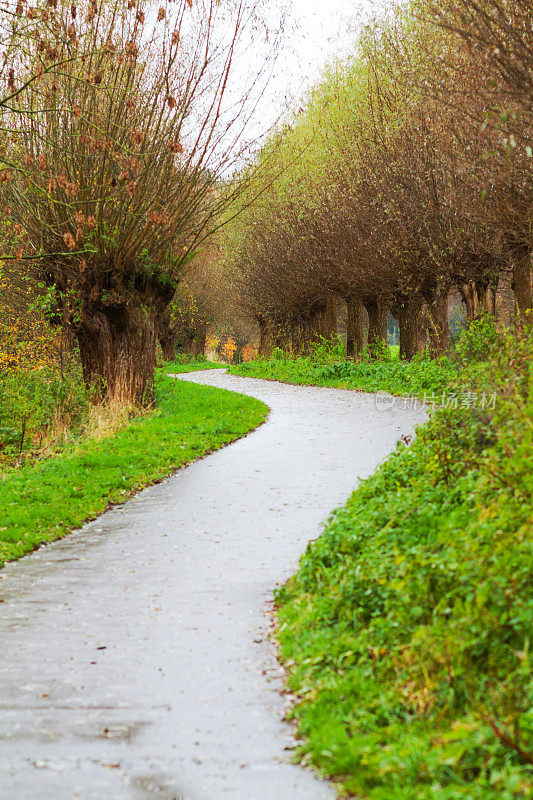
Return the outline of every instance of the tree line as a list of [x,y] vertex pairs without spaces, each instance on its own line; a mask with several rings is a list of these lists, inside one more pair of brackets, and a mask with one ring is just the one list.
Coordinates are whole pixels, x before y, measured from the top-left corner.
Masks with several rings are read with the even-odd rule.
[[[240,199],[242,213],[226,230],[226,263],[248,312],[260,324],[262,353],[266,354],[273,344],[304,353],[312,341],[335,331],[335,298],[342,298],[347,308],[347,355],[352,358],[368,346],[379,353],[386,339],[387,314],[391,313],[399,322],[401,356],[411,360],[423,341],[435,356],[449,347],[448,302],[451,290],[460,292],[469,320],[483,311],[494,314],[496,292],[502,278],[510,277],[518,314],[525,315],[532,305],[531,276],[533,188],[533,12],[529,0],[415,0],[366,27],[354,43],[352,56],[329,68],[297,114],[271,137],[259,155],[248,198],[259,198],[249,206]],[[364,309],[368,317],[366,341],[363,326]]]

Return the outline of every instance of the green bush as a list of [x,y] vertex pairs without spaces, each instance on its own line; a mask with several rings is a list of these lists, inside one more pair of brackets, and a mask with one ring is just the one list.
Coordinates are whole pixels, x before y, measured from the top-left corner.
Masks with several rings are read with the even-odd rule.
[[460,362],[467,364],[477,363],[487,361],[492,353],[502,344],[504,337],[503,329],[499,328],[496,318],[490,314],[485,314],[472,322],[460,335],[456,344],[456,355]]
[[531,424],[530,369],[533,341],[532,332],[499,333],[497,352],[490,362],[464,374],[461,390],[472,403],[436,412],[411,446],[399,445],[394,455],[353,493],[347,504],[332,515],[322,536],[309,546],[297,573],[278,594],[280,654],[288,669],[290,686],[300,698],[294,712],[304,744],[299,756],[337,779],[346,794],[370,800],[506,800],[531,796],[530,747],[533,725],[529,647],[533,617],[531,594],[531,497],[533,469]]
[[460,365],[446,356],[438,359],[418,358],[410,362],[400,361],[389,356],[383,359],[375,359],[365,358],[359,361],[338,360],[338,352],[329,350],[329,355],[321,354],[321,360],[316,359],[316,350],[313,357],[291,357],[284,355],[281,350],[269,359],[261,359],[230,367],[230,373],[281,381],[296,384],[328,386],[369,391],[385,391],[397,395],[435,396],[442,393],[459,374]]
[[311,363],[318,364],[326,364],[339,361],[344,360],[346,356],[346,346],[337,335],[330,338],[321,337],[318,341],[311,343],[309,350],[309,359]]
[[387,391],[394,394],[432,395],[442,393],[457,376],[457,368],[448,357],[436,359],[419,358],[411,362],[389,359],[337,363],[323,368],[317,378],[322,381],[346,380],[348,388],[363,388],[369,391]]
[[90,402],[89,397],[81,376],[81,370],[75,363],[63,374],[46,367],[36,370],[16,368],[0,373],[0,462],[8,464],[39,451],[44,443],[57,432],[64,436],[68,433],[74,435],[80,432],[87,417]]

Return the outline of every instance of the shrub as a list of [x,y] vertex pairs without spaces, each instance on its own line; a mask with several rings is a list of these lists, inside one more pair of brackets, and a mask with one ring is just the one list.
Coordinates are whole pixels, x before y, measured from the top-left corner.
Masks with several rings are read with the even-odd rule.
[[[509,800],[531,796],[528,747],[532,732],[529,644],[533,613],[531,594],[531,496],[533,468],[529,371],[533,349],[532,330],[502,332],[491,361],[463,374],[461,389],[474,403],[437,411],[410,447],[400,444],[392,457],[354,492],[347,504],[332,515],[322,536],[309,546],[296,575],[278,592],[281,653],[300,704],[293,710],[304,742],[299,755],[338,780],[347,794],[374,800]],[[481,399],[495,395],[494,407]]]
[[311,343],[309,350],[309,358],[311,362],[321,364],[334,362],[344,360],[346,356],[346,346],[339,337],[335,335],[330,338],[321,337],[318,341]]
[[488,360],[502,342],[503,335],[503,329],[499,327],[496,319],[493,315],[485,314],[474,321],[461,333],[456,344],[456,355],[460,362],[464,364],[477,363]]
[[45,448],[80,432],[87,419],[90,402],[89,395],[83,383],[80,368],[76,365],[70,365],[69,370],[62,374],[51,367],[43,367],[39,369],[19,368],[4,370],[0,375],[0,464],[9,465],[40,452]]

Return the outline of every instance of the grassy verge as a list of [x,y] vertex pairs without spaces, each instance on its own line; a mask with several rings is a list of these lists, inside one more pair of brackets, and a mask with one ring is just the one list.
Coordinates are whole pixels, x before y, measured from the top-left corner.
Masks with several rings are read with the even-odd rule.
[[342,795],[368,800],[514,800],[531,796],[532,687],[528,653],[533,619],[531,592],[532,401],[530,395],[530,368],[533,344],[531,333],[515,340],[503,336],[489,365],[477,368],[475,382],[464,376],[463,391],[471,393],[471,407],[437,411],[409,448],[401,443],[392,457],[354,492],[347,504],[332,515],[321,537],[309,546],[296,575],[277,593],[280,653],[298,701],[293,711],[303,743],[298,756],[337,781]]
[[[44,458],[56,455],[64,449],[71,447],[79,440],[98,436],[127,425],[133,409],[116,402],[103,404],[94,401],[90,391],[85,386],[77,359],[70,354],[62,365],[52,362],[33,368],[27,364],[4,370],[0,369],[0,480],[3,473]],[[163,371],[167,373],[179,373],[221,367],[201,357],[182,356],[175,361],[164,365]]]
[[62,368],[55,363],[44,364],[34,369],[27,364],[0,370],[0,478],[4,472],[58,451],[68,443],[84,435],[87,431],[96,429],[101,422],[107,425],[113,423],[120,424],[118,408],[106,409],[100,421],[100,408],[91,401],[91,397],[84,384],[79,364],[72,358],[68,358]]
[[458,368],[448,357],[433,360],[423,359],[407,362],[392,358],[355,362],[337,361],[329,359],[325,363],[310,357],[287,357],[279,353],[276,357],[269,359],[259,359],[230,367],[231,374],[254,377],[296,384],[363,390],[368,392],[383,391],[398,395],[415,395],[420,397],[442,393],[453,379],[458,376]]
[[166,374],[177,374],[208,369],[221,368],[225,368],[226,365],[210,361],[202,357],[193,358],[191,357],[184,357],[174,361],[166,362],[163,369]]
[[180,467],[240,437],[263,421],[269,409],[257,400],[219,389],[181,382],[159,374],[157,381],[157,410],[151,414],[135,418],[129,425],[103,440],[85,440],[53,457],[6,474],[0,482],[0,566],[29,552],[41,544],[62,537],[85,521],[98,515],[110,504],[123,501],[128,495],[161,478]]

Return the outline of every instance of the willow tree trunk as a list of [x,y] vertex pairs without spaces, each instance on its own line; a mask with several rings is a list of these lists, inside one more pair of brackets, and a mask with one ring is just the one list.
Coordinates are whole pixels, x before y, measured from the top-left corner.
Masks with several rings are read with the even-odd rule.
[[189,328],[181,328],[176,330],[176,349],[177,353],[195,356],[195,332]]
[[193,342],[193,355],[197,357],[205,355],[205,351],[207,335],[207,331],[208,327],[207,323],[200,323],[196,329],[195,336]]
[[462,283],[458,285],[458,289],[465,306],[467,321],[470,322],[475,318],[475,307],[473,290],[469,283]]
[[169,313],[163,312],[156,317],[156,334],[165,360],[170,361],[175,359],[177,351],[177,336],[176,331]]
[[311,315],[313,334],[311,339],[318,340],[321,338],[329,339],[337,333],[337,328],[335,304],[335,299],[333,295],[328,295],[322,306]]
[[376,297],[369,297],[364,300],[364,304],[367,311],[369,320],[368,335],[368,343],[371,354],[378,355],[386,347],[387,327],[387,307],[383,300]]
[[361,354],[363,349],[363,304],[359,298],[348,297],[347,302],[347,332],[346,355],[347,359],[352,359],[357,355]]
[[337,334],[336,304],[334,295],[328,295],[326,302],[324,317],[324,336],[329,339]]
[[259,320],[260,338],[258,356],[268,358],[272,349],[272,329],[270,321],[264,318],[260,318]]
[[314,342],[319,341],[323,330],[323,315],[324,313],[323,308],[310,313],[308,319],[308,346]]
[[83,308],[72,328],[78,343],[84,379],[87,385],[98,387],[102,395],[117,397],[124,401],[144,406],[153,403],[155,398],[154,383],[156,340],[154,308],[134,301],[95,306],[89,304]]
[[450,333],[448,321],[448,308],[449,288],[446,286],[439,286],[433,291],[426,294],[428,318],[428,326],[429,346],[431,355],[435,356],[444,354],[448,349],[450,345]]
[[472,321],[484,313],[496,314],[496,304],[495,300],[496,288],[493,281],[489,278],[484,278],[460,284],[458,288],[465,305],[468,323]]
[[306,340],[307,336],[305,321],[302,319],[293,320],[291,327],[291,350],[294,355],[300,355],[305,353],[307,344]]
[[174,335],[166,332],[160,332],[158,336],[159,344],[160,344],[164,359],[167,361],[171,361],[175,359],[176,355],[177,349],[176,343]]
[[485,292],[483,302],[484,307],[487,313],[492,315],[496,315],[496,285],[491,281],[485,288]]
[[302,354],[306,355],[309,354],[311,344],[319,339],[320,335],[318,324],[318,315],[315,313],[311,313],[304,317],[301,324],[301,333],[302,339],[301,350]]
[[274,342],[276,347],[278,347],[285,352],[290,352],[292,348],[293,338],[293,326],[291,321],[286,318],[276,324],[275,329]]
[[513,262],[513,289],[515,296],[516,303],[519,314],[522,315],[528,310],[532,308],[533,299],[532,286],[532,254],[530,248],[524,249],[516,253]]
[[404,359],[408,361],[412,360],[418,351],[419,345],[419,323],[422,304],[421,298],[417,295],[412,294],[400,297],[397,301],[397,316],[399,324],[400,334],[400,358]]

